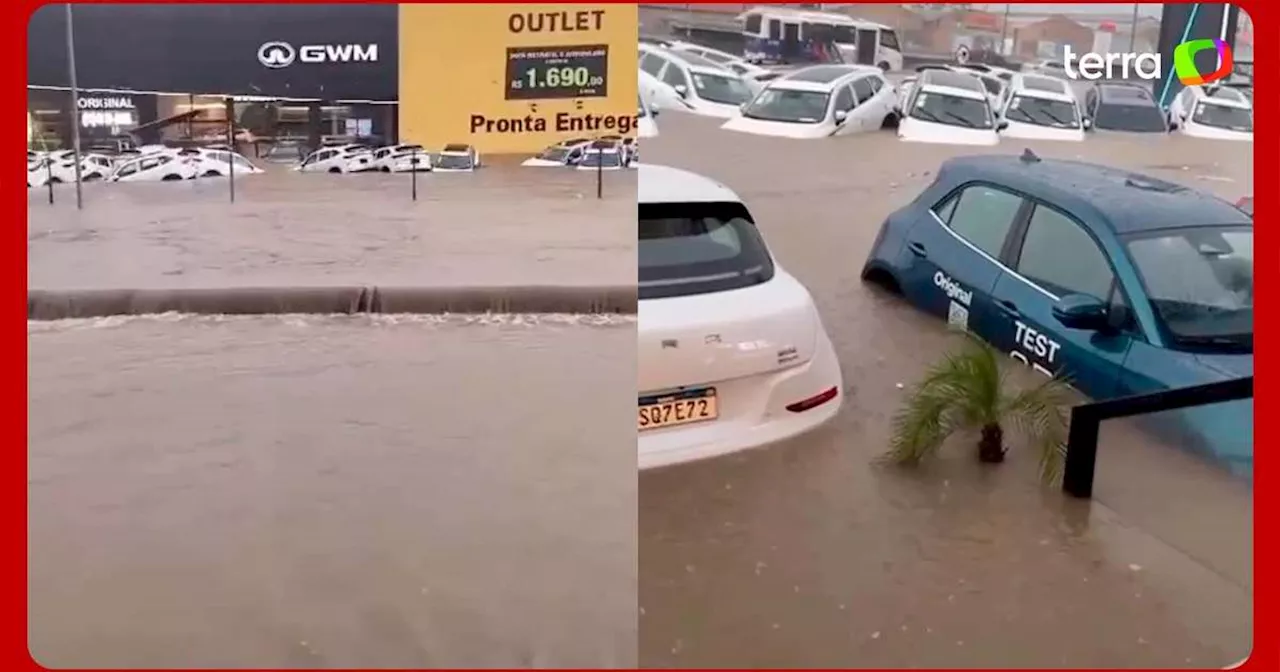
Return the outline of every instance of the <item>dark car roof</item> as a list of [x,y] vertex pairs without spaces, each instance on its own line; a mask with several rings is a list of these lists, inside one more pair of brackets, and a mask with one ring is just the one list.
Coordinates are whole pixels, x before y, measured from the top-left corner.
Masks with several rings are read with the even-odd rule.
[[1091,229],[1126,234],[1158,229],[1230,224],[1252,225],[1252,220],[1233,205],[1207,194],[1164,180],[1120,169],[1082,162],[1048,159],[1028,162],[1017,156],[988,155],[956,157],[944,162],[939,170],[939,181],[955,186],[972,181],[985,181],[1011,188],[1062,207],[1082,220]]

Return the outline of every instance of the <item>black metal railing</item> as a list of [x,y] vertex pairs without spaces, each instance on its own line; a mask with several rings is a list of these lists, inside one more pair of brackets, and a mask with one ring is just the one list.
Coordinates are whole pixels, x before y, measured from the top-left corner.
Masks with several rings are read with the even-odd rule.
[[1071,412],[1062,488],[1067,494],[1080,498],[1092,498],[1101,421],[1105,420],[1253,398],[1253,376],[1090,403],[1074,407]]

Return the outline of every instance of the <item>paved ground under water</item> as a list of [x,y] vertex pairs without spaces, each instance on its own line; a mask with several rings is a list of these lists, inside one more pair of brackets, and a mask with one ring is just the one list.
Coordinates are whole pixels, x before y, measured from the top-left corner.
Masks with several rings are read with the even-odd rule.
[[636,476],[632,414],[635,362],[633,319],[584,316],[491,316],[480,318],[282,316],[230,318],[161,316],[29,323],[29,639],[31,652],[45,666],[122,668],[633,667],[636,661]]
[[411,176],[406,174],[299,174],[271,165],[268,173],[236,179],[236,202],[230,202],[228,179],[209,178],[177,183],[85,184],[83,210],[76,211],[73,185],[57,185],[52,206],[45,189],[28,189],[28,275],[30,288],[53,289],[379,284],[384,286],[565,284],[574,285],[617,285],[635,282],[635,171],[603,172],[603,199],[596,200],[596,172],[553,168],[486,167],[470,174],[419,174],[417,202],[411,200]]
[[[1033,455],[1015,452],[999,469],[979,469],[968,445],[958,441],[942,460],[917,473],[876,464],[902,393],[896,384],[913,381],[949,344],[942,324],[859,282],[858,273],[883,217],[915,196],[946,156],[980,152],[1020,153],[1027,144],[1011,141],[986,149],[900,143],[891,132],[816,141],[794,141],[719,131],[717,120],[668,113],[658,117],[662,135],[645,142],[644,161],[683,167],[721,180],[745,198],[781,263],[811,288],[843,365],[847,402],[835,421],[812,435],[759,451],[644,473],[640,481],[640,662],[645,667],[1210,667],[1227,665],[1248,655],[1252,628],[1252,511],[1250,490],[1219,470],[1118,423],[1104,426],[1095,502],[1071,502],[1035,483]],[[1251,146],[1174,137],[1129,137],[1096,132],[1086,142],[1032,145],[1043,156],[1078,158],[1143,170],[1234,199],[1252,193]]]

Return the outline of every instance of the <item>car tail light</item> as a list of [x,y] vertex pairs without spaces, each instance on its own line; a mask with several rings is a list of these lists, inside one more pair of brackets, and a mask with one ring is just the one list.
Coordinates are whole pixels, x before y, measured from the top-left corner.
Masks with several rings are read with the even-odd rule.
[[826,403],[836,398],[839,393],[838,387],[832,387],[816,395],[808,398],[791,404],[785,407],[789,411],[798,413],[813,409]]

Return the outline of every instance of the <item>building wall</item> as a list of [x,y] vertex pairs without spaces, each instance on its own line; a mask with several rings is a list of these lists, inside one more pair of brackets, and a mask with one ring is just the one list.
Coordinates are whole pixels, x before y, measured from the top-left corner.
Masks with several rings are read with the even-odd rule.
[[[637,110],[636,53],[638,22],[636,5],[522,4],[400,4],[399,135],[402,142],[416,142],[433,149],[448,143],[469,143],[485,154],[531,154],[560,139],[615,134],[632,135]],[[527,84],[526,62],[508,69],[510,50],[535,47],[576,47],[592,45],[608,50],[604,94],[569,97],[542,96],[526,85],[514,98],[508,94],[512,78]],[[552,77],[545,71],[534,72],[534,80],[546,84]]]

